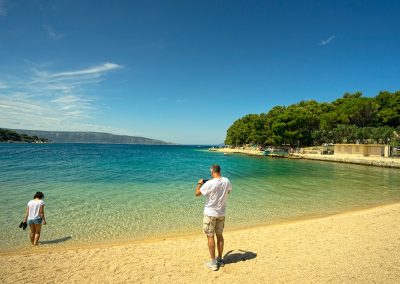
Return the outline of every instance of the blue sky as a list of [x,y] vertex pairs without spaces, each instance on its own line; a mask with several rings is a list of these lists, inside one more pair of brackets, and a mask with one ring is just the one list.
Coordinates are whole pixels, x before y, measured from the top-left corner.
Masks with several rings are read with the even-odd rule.
[[185,144],[211,144],[223,142],[228,127],[237,119],[246,114],[266,112],[275,105],[288,105],[303,100],[332,101],[347,92],[361,91],[366,96],[376,96],[380,90],[396,91],[400,89],[400,1],[128,1],[38,1],[0,0],[0,128],[81,131],[95,131],[142,136]]

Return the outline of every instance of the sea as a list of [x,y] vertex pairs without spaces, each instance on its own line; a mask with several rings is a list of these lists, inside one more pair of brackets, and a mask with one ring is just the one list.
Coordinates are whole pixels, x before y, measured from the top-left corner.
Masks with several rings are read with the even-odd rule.
[[45,194],[45,213],[48,225],[43,226],[40,245],[51,247],[78,246],[152,240],[196,234],[202,235],[202,216],[205,197],[195,197],[194,191],[199,178],[210,178],[210,165],[221,164],[222,175],[229,178],[233,186],[227,205],[226,227],[228,231],[330,215],[393,203],[400,202],[400,170],[396,169],[316,161],[283,159],[237,155],[225,155],[219,152],[212,152],[201,146],[182,146],[168,145],[164,146],[97,144],[24,144],[2,143],[0,147],[0,194],[2,198],[0,205],[0,251],[24,250],[29,244],[29,230],[20,230],[19,225],[24,216],[27,203],[38,190]]

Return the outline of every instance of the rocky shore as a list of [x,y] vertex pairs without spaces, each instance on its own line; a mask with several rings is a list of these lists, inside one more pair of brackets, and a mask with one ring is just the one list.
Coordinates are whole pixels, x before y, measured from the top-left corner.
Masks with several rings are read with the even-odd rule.
[[[373,166],[395,168],[400,168],[400,158],[393,158],[391,157],[387,158],[383,157],[367,156],[345,155],[344,154],[338,155],[328,155],[305,153],[304,154],[298,153],[294,153],[287,156],[287,158],[303,159],[323,161],[345,163],[365,165],[369,166]],[[238,148],[230,149],[232,148],[218,148],[213,151],[222,152],[228,154],[243,154],[257,156],[263,156],[263,151],[257,149],[253,149],[245,148],[244,149]]]
[[305,159],[314,160],[345,163],[356,164],[371,166],[385,167],[396,168],[400,168],[400,158],[396,158],[374,157],[368,156],[342,155],[331,155],[309,154],[300,154],[296,153],[291,156],[302,158]]

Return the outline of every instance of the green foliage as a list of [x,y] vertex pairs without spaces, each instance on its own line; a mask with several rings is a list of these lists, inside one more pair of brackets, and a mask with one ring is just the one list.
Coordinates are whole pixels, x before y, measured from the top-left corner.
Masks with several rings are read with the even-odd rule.
[[242,118],[234,122],[234,123],[227,131],[227,137],[225,143],[229,145],[255,144],[263,144],[266,139],[266,118],[265,114],[249,114]]
[[395,130],[400,127],[400,91],[394,93],[382,92],[373,98],[362,97],[362,92],[347,93],[340,98],[330,103],[319,103],[313,100],[300,102],[289,106],[276,106],[267,113],[247,115],[235,121],[228,129],[225,144],[234,146],[246,144],[269,145],[278,146],[282,145],[301,146],[319,145],[325,143],[387,143],[399,140]]
[[400,124],[400,91],[394,93],[386,92],[380,92],[376,99],[378,103],[378,111],[377,116],[379,121],[381,125],[385,125],[393,127],[398,127]]
[[24,133],[20,134],[12,130],[4,129],[0,129],[0,142],[17,142],[36,143],[48,143],[49,141],[48,139],[44,138],[40,138],[37,136],[29,136],[25,134]]

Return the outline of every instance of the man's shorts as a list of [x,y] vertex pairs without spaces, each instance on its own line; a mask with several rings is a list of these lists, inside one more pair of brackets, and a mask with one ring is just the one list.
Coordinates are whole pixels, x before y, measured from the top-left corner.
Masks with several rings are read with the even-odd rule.
[[225,220],[225,216],[215,217],[204,215],[203,222],[203,230],[205,234],[209,236],[213,236],[215,234],[221,235],[223,232]]

